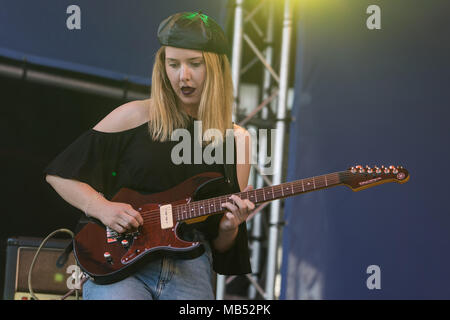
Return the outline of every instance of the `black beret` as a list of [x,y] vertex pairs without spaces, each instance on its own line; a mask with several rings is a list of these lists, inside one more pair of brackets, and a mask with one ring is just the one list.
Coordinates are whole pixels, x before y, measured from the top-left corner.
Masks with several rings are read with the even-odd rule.
[[165,19],[160,23],[157,36],[161,45],[197,50],[214,52],[221,54],[228,54],[228,43],[222,28],[211,18],[202,13],[186,12],[180,12],[182,13],[177,13]]

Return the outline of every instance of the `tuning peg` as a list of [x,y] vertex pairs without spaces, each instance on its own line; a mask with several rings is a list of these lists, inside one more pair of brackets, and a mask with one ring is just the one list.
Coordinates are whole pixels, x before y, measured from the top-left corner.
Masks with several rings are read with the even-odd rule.
[[390,173],[390,172],[389,168],[385,167],[387,168],[384,168],[384,173]]
[[362,169],[362,166],[360,165],[356,165],[355,168],[358,169]]
[[390,164],[389,169],[393,170],[394,168],[395,170],[395,166],[391,165]]
[[380,168],[376,167],[375,166],[376,170],[377,175],[378,174],[382,173],[382,170]]

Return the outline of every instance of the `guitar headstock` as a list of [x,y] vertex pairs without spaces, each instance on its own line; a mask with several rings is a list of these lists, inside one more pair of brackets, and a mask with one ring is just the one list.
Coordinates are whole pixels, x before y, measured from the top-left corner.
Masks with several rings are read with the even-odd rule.
[[357,165],[348,169],[344,173],[341,178],[344,185],[346,185],[354,191],[358,191],[377,185],[390,182],[404,183],[408,181],[410,177],[409,173],[406,169],[401,166],[396,166],[390,165],[388,168],[383,165],[380,167],[376,166],[370,167],[367,164],[364,168],[361,165]]

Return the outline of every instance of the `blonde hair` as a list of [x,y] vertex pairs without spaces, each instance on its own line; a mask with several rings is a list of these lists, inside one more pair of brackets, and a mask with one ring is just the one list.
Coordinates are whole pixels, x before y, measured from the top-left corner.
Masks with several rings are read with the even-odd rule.
[[[202,52],[206,68],[206,74],[198,110],[197,120],[202,121],[202,137],[207,129],[216,129],[221,133],[223,138],[227,130],[232,128],[233,87],[229,62],[226,55],[207,52]],[[152,102],[149,108],[149,131],[153,140],[162,141],[170,140],[171,135],[174,130],[178,128],[187,128],[189,124],[189,117],[182,109],[177,106],[176,99],[176,94],[173,90],[165,70],[165,46],[162,46],[156,53],[152,76],[151,94]],[[205,135],[205,140],[209,140],[211,135]]]

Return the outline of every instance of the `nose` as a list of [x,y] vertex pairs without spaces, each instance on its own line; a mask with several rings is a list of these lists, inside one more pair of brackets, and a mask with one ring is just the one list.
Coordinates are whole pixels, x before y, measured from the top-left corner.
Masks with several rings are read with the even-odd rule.
[[191,77],[190,70],[188,66],[184,64],[182,64],[180,70],[180,81],[184,82],[189,81]]

